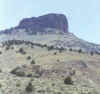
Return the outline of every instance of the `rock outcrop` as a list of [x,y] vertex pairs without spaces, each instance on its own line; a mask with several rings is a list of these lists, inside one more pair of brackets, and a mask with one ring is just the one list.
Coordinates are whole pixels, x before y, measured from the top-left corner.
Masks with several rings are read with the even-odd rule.
[[47,28],[57,29],[63,32],[68,32],[68,22],[66,16],[62,14],[48,14],[46,15],[40,16],[38,17],[26,18],[22,20],[19,24],[20,25],[16,28],[21,28],[22,29],[23,28],[27,30],[38,31],[42,31]]

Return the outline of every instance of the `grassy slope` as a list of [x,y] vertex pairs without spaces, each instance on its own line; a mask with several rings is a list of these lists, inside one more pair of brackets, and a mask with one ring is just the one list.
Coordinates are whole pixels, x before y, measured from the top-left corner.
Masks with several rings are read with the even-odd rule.
[[[2,85],[0,89],[2,93],[0,94],[19,94],[20,92],[24,94],[30,94],[26,92],[25,89],[30,80],[32,80],[33,88],[34,88],[33,92],[36,92],[36,94],[76,94],[100,94],[99,88],[100,86],[100,77],[99,79],[100,73],[100,68],[99,70],[100,64],[100,56],[97,55],[91,56],[90,55],[81,53],[65,51],[61,53],[60,53],[55,50],[48,51],[46,48],[42,48],[38,47],[31,48],[27,46],[23,45],[19,45],[21,46],[14,46],[14,50],[11,50],[5,51],[5,48],[0,48],[0,51],[2,51],[2,53],[0,56],[0,68],[2,71],[2,73],[0,73],[0,84]],[[54,70],[54,69],[57,70],[61,71],[62,70],[67,70],[70,68],[74,69],[76,72],[76,73],[72,78],[74,82],[74,84],[72,85],[65,85],[64,82],[65,77],[61,77],[62,74],[58,73],[59,74],[51,74],[48,79],[48,77],[33,78],[23,77],[18,77],[14,75],[10,74],[10,71],[18,66],[26,65],[27,66],[31,66],[30,61],[33,59],[35,60],[37,65],[40,65],[43,69]],[[16,51],[20,48],[24,48],[27,54],[23,55],[19,53],[16,53]],[[31,60],[27,60],[28,55],[29,56],[33,57],[32,58]],[[56,56],[55,54],[54,56],[54,52],[57,52]],[[18,83],[20,85],[17,87]],[[51,85],[54,84],[56,85]],[[89,93],[90,92],[92,93]]]

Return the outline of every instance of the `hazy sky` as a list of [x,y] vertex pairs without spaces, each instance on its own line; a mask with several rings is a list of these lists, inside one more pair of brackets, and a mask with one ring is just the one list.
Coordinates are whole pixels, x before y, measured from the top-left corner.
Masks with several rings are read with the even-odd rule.
[[98,43],[100,44],[100,0],[0,0],[0,30],[7,28],[9,28],[18,25],[19,21],[22,19],[27,17],[38,16],[48,13],[62,13],[66,15],[68,19],[69,23],[69,31],[72,32],[79,37],[86,40],[93,42]]

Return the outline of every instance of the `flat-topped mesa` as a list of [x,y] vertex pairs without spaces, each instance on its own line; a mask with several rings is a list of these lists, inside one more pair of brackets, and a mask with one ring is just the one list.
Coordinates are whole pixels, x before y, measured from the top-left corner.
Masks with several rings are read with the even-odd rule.
[[33,31],[34,30],[40,30],[38,31],[43,30],[47,28],[57,29],[62,31],[63,32],[67,33],[68,31],[68,22],[66,16],[62,14],[48,14],[46,15],[45,15],[37,17],[27,18],[22,20],[17,28],[23,28],[28,29]]

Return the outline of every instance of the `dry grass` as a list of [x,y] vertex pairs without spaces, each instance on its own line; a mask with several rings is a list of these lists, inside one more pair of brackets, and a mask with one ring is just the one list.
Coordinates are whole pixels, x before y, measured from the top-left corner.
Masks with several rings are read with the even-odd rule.
[[[49,51],[45,48],[36,47],[32,48],[29,47],[24,45],[19,45],[21,46],[15,46],[15,48],[16,49],[12,50],[5,51],[5,48],[0,48],[0,51],[2,51],[2,55],[0,55],[0,68],[4,72],[0,73],[0,82],[2,85],[2,92],[4,92],[0,94],[17,94],[21,92],[21,93],[26,94],[26,92],[24,91],[30,80],[32,80],[33,87],[35,88],[34,92],[37,94],[36,92],[40,92],[42,94],[45,92],[44,94],[48,93],[46,94],[84,94],[89,94],[88,92],[93,92],[91,93],[90,94],[96,94],[97,91],[98,93],[97,94],[100,94],[99,87],[100,85],[100,77],[99,79],[100,73],[100,56],[97,55],[91,56],[88,54],[73,52],[65,51],[61,53],[58,52],[59,51],[53,50]],[[74,82],[74,84],[69,86],[64,84],[64,78],[60,77],[61,74],[58,73],[58,74],[51,74],[50,78],[45,77],[41,78],[31,78],[23,77],[25,78],[18,77],[9,73],[10,71],[18,66],[27,65],[25,66],[30,66],[31,64],[30,65],[31,60],[35,60],[36,64],[41,66],[43,69],[54,70],[54,69],[60,71],[65,70],[65,72],[69,68],[75,69],[76,73],[72,78]],[[26,52],[26,54],[24,55],[15,52],[18,51],[19,48],[23,48]],[[32,58],[29,60],[27,60],[27,56],[31,56]],[[87,66],[87,68],[85,68],[83,64],[84,61]],[[16,87],[17,84],[20,84],[19,87]],[[57,53],[56,55],[54,54],[56,51]],[[58,75],[60,76],[55,76]],[[83,62],[81,62],[82,60]],[[55,85],[52,85],[53,84]]]

